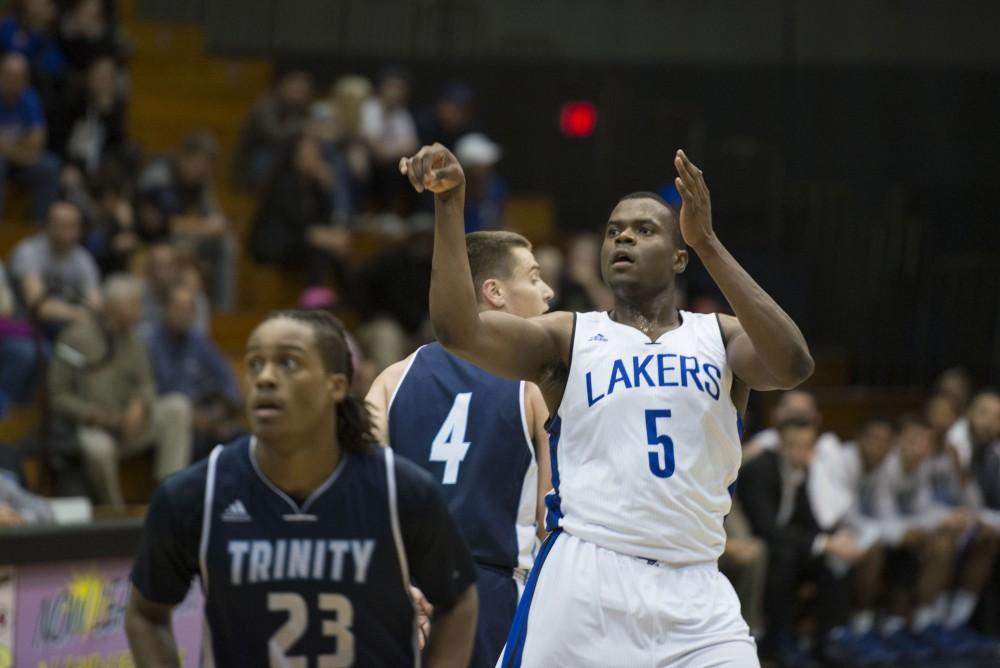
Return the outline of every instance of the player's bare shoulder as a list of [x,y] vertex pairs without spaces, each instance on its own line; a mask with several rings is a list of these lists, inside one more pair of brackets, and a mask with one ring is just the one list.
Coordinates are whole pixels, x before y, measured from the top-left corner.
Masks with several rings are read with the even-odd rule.
[[724,341],[727,345],[740,334],[744,332],[743,327],[738,318],[732,315],[721,313],[716,313]]
[[568,361],[569,353],[572,343],[573,326],[575,317],[575,313],[564,311],[555,311],[532,318],[532,322],[537,322],[549,335],[556,344],[564,360]]

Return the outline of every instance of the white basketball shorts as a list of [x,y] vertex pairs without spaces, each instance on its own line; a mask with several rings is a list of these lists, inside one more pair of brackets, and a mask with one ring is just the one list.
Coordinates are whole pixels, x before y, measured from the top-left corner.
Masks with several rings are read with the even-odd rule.
[[597,667],[606,668],[760,668],[755,643],[740,612],[740,604],[732,586],[714,563],[673,567],[621,554],[559,531],[550,536],[539,552],[522,597],[498,667],[509,668]]

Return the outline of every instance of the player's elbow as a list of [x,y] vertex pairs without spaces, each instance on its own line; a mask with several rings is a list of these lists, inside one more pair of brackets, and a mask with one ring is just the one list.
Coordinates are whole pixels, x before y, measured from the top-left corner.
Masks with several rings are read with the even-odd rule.
[[815,370],[815,361],[807,348],[803,347],[794,352],[789,358],[786,365],[778,379],[781,389],[789,390],[798,386],[810,378]]

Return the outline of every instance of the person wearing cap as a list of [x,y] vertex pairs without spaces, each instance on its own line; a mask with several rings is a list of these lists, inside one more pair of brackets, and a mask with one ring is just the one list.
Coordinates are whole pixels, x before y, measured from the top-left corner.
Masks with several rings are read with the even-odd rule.
[[421,144],[428,145],[438,142],[449,148],[455,148],[460,137],[478,130],[473,113],[473,94],[471,88],[463,82],[452,81],[445,86],[433,107],[421,110],[417,117],[417,126]]
[[455,154],[465,171],[467,182],[465,213],[465,233],[483,230],[502,228],[504,209],[507,197],[507,184],[495,171],[495,166],[502,156],[502,148],[482,133],[470,133],[460,138],[455,145]]

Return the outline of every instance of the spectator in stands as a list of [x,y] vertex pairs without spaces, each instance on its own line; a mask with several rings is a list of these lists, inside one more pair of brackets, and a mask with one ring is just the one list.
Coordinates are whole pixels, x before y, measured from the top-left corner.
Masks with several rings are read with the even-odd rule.
[[[875,515],[881,524],[883,542],[892,547],[885,570],[892,575],[893,606],[883,631],[890,635],[901,630],[907,612],[912,610],[910,629],[917,641],[937,653],[955,656],[986,646],[996,652],[997,646],[965,628],[994,566],[999,543],[997,531],[979,524],[976,516],[965,507],[951,507],[935,502],[929,460],[934,448],[933,431],[918,418],[907,417],[900,428],[895,447],[885,461],[876,480]],[[956,569],[960,545],[962,549],[962,566]],[[916,573],[916,582],[906,577]]]
[[94,62],[102,58],[109,57],[120,63],[124,55],[123,41],[114,22],[107,12],[107,0],[75,0],[69,10],[65,12],[59,24],[58,35],[61,49],[69,66],[77,72],[87,72]]
[[229,363],[211,340],[193,329],[199,292],[184,283],[177,283],[170,289],[162,321],[146,339],[159,393],[163,395],[178,394],[188,397],[193,408],[193,460],[197,461],[206,456],[216,444],[228,442],[242,431],[242,407],[238,382]]
[[979,523],[1000,532],[1000,494],[1000,393],[992,388],[986,388],[977,393],[970,404],[966,416],[956,422],[946,435],[949,459],[958,471],[956,478],[962,484],[962,500]]
[[549,305],[559,303],[562,295],[560,291],[565,260],[562,250],[556,246],[548,244],[536,246],[534,253],[539,266],[540,278],[553,289],[553,297]]
[[399,179],[398,164],[400,158],[414,153],[419,146],[415,123],[407,106],[409,95],[409,82],[405,73],[395,68],[388,68],[381,74],[378,86],[378,94],[366,100],[360,110],[360,134],[365,141],[372,158],[372,197],[376,210],[394,212],[401,215],[409,214],[412,189]]
[[192,412],[190,400],[177,394],[158,397],[147,350],[135,328],[140,312],[141,282],[135,277],[119,274],[109,278],[105,285],[106,304],[100,312],[74,323],[60,335],[49,370],[49,383],[53,410],[56,415],[75,425],[86,471],[99,501],[120,508],[124,503],[118,475],[118,460],[155,447],[154,477],[158,480],[186,466],[190,460]]
[[932,430],[933,444],[932,453],[928,461],[933,500],[944,506],[959,507],[967,502],[961,466],[955,449],[947,443],[947,435],[959,418],[954,398],[942,393],[936,393],[925,403],[924,416],[927,426]]
[[[972,452],[971,467],[972,476],[978,487],[986,507],[993,510],[1000,510],[1000,393],[994,389],[986,389],[981,391],[974,397],[968,413],[968,434]],[[956,440],[961,437],[956,433]]]
[[417,122],[420,145],[428,145],[438,141],[450,149],[454,148],[459,138],[467,134],[478,131],[473,116],[473,92],[467,85],[461,82],[450,82],[444,89],[433,109],[425,109],[418,115]]
[[503,226],[507,192],[506,182],[496,173],[495,166],[500,159],[502,152],[501,147],[481,133],[473,133],[464,136],[458,140],[454,153],[464,169],[466,177],[465,229],[467,233],[472,231],[498,229]]
[[599,261],[600,238],[590,233],[582,233],[574,236],[570,240],[565,264],[561,269],[557,282],[558,305],[560,309],[576,312],[584,312],[594,310],[609,310],[613,303],[613,296],[601,277]]
[[768,556],[766,543],[753,535],[748,521],[738,501],[734,499],[733,506],[725,519],[726,541],[725,551],[719,561],[719,568],[731,581],[740,601],[741,611],[754,637],[759,638],[763,633],[765,622],[763,611],[763,601],[766,583]]
[[[47,136],[46,122],[41,100],[35,89],[29,86],[28,62],[21,54],[9,53],[0,60],[0,198],[9,181],[26,187],[32,192],[32,216],[35,221],[43,221],[47,209],[57,196],[59,182],[59,161],[54,155],[45,151]],[[2,212],[2,199],[0,199],[0,212]]]
[[331,270],[335,273],[339,289],[345,289],[347,256],[350,246],[350,233],[345,226],[333,224],[333,200],[340,185],[328,162],[324,159],[320,142],[310,135],[302,135],[285,150],[285,155],[280,161],[255,218],[251,234],[251,247],[254,258],[259,262],[303,268],[307,286],[326,284]]
[[82,318],[87,310],[99,308],[101,302],[99,270],[93,258],[81,245],[82,227],[82,214],[77,206],[60,200],[49,208],[46,230],[21,241],[12,251],[10,269],[16,290],[25,309],[45,326],[51,337],[65,324]]
[[1000,437],[1000,397],[995,390],[987,389],[977,394],[969,405],[965,415],[954,423],[945,436],[946,443],[954,450],[960,469],[965,472],[969,471],[974,461],[981,457]]
[[925,406],[925,419],[935,435],[936,440],[944,441],[947,433],[959,419],[960,415],[956,407],[956,403],[951,396],[939,392],[931,396]]
[[[340,143],[358,194],[365,191],[371,175],[371,157],[366,143],[361,134],[361,110],[364,103],[371,96],[372,84],[367,78],[359,75],[349,75],[338,78],[332,87],[329,102],[338,119],[341,133]],[[360,197],[356,197],[355,202],[360,201]]]
[[871,662],[892,660],[898,658],[895,646],[900,638],[884,639],[875,625],[878,602],[883,591],[882,540],[881,526],[873,513],[879,472],[893,444],[894,433],[891,423],[880,419],[874,419],[865,423],[857,439],[843,444],[833,440],[819,446],[810,468],[808,493],[811,507],[821,529],[828,532],[844,529],[853,532],[860,550],[872,550],[873,556],[856,569],[852,586],[853,602],[850,627],[837,635],[839,643],[851,645]]
[[31,336],[31,328],[27,322],[16,317],[16,303],[13,291],[8,281],[2,262],[0,262],[0,362],[0,418],[4,417],[11,402],[27,400],[34,385],[35,364],[37,355],[36,348]]
[[845,517],[848,524],[860,535],[871,531],[871,522],[875,517],[875,505],[878,476],[895,443],[895,434],[892,424],[886,420],[876,418],[868,421],[864,424],[856,440],[845,442],[841,448],[840,469],[830,471],[844,487],[848,495],[850,504],[846,509]]
[[322,156],[332,174],[335,186],[330,192],[331,208],[335,222],[346,224],[350,224],[357,213],[357,203],[361,198],[361,192],[350,166],[348,148],[345,142],[345,136],[337,108],[328,101],[319,101],[312,106],[305,133],[319,143]]
[[818,409],[815,397],[812,393],[802,390],[793,390],[782,393],[771,414],[771,427],[759,432],[746,441],[744,445],[744,461],[748,460],[763,450],[772,450],[777,447],[780,440],[777,425],[794,418],[806,421],[818,427],[821,422],[821,415]]
[[213,307],[220,310],[231,310],[235,302],[236,260],[237,244],[228,221],[219,207],[213,183],[213,171],[218,149],[217,143],[210,133],[196,132],[185,138],[175,156],[155,160],[144,170],[139,180],[139,197],[140,237],[144,230],[168,229],[172,239],[199,259],[201,271],[206,278]]
[[797,588],[805,581],[814,582],[818,590],[818,643],[824,652],[834,643],[834,632],[846,619],[850,592],[842,581],[844,566],[851,567],[862,562],[878,564],[876,553],[862,550],[850,529],[823,532],[817,521],[805,488],[817,440],[817,429],[814,422],[793,416],[778,425],[779,444],[776,449],[766,450],[743,467],[736,493],[754,533],[767,543],[769,559],[764,606],[768,627],[761,651],[783,666],[808,666],[808,660],[797,647],[793,626]]
[[97,261],[103,276],[130,271],[135,254],[142,244],[138,232],[134,208],[128,192],[128,184],[117,169],[105,167],[96,177],[87,198],[90,209],[90,223],[84,244]]
[[14,295],[7,278],[2,261],[0,261],[0,317],[5,318],[13,316],[15,306]]
[[935,385],[935,392],[947,396],[953,401],[956,410],[961,414],[967,410],[973,393],[973,382],[967,371],[960,367],[952,367],[941,373]]
[[30,493],[24,489],[25,482],[20,450],[0,443],[0,529],[4,526],[15,526],[51,522],[53,519],[51,509],[46,499]]
[[201,284],[197,272],[191,266],[186,266],[176,248],[168,243],[162,242],[151,246],[145,260],[145,277],[143,288],[139,331],[146,337],[150,336],[164,319],[170,292],[175,285],[181,283],[191,288],[195,294],[195,311],[191,325],[192,331],[200,335],[208,336],[210,327],[210,306],[201,288]]
[[256,190],[265,185],[272,172],[282,147],[302,132],[314,95],[314,87],[311,75],[301,70],[293,70],[284,74],[270,91],[257,101],[241,131],[233,165],[233,180],[240,187],[249,190]]
[[0,22],[0,49],[5,53],[16,53],[25,57],[30,68],[31,78],[38,87],[45,102],[46,109],[53,110],[61,101],[66,73],[66,62],[52,28],[57,15],[53,0],[20,0],[14,3],[14,14]]
[[65,128],[67,133],[60,144],[66,161],[89,177],[95,176],[101,166],[111,159],[124,166],[128,165],[126,137],[126,100],[118,81],[118,66],[110,56],[95,59],[88,69],[85,89],[67,108]]
[[377,373],[412,351],[415,344],[430,338],[428,324],[428,300],[431,265],[432,238],[426,234],[417,234],[398,245],[384,251],[371,259],[360,268],[353,281],[355,305],[364,321],[356,333],[367,358],[371,360]]

